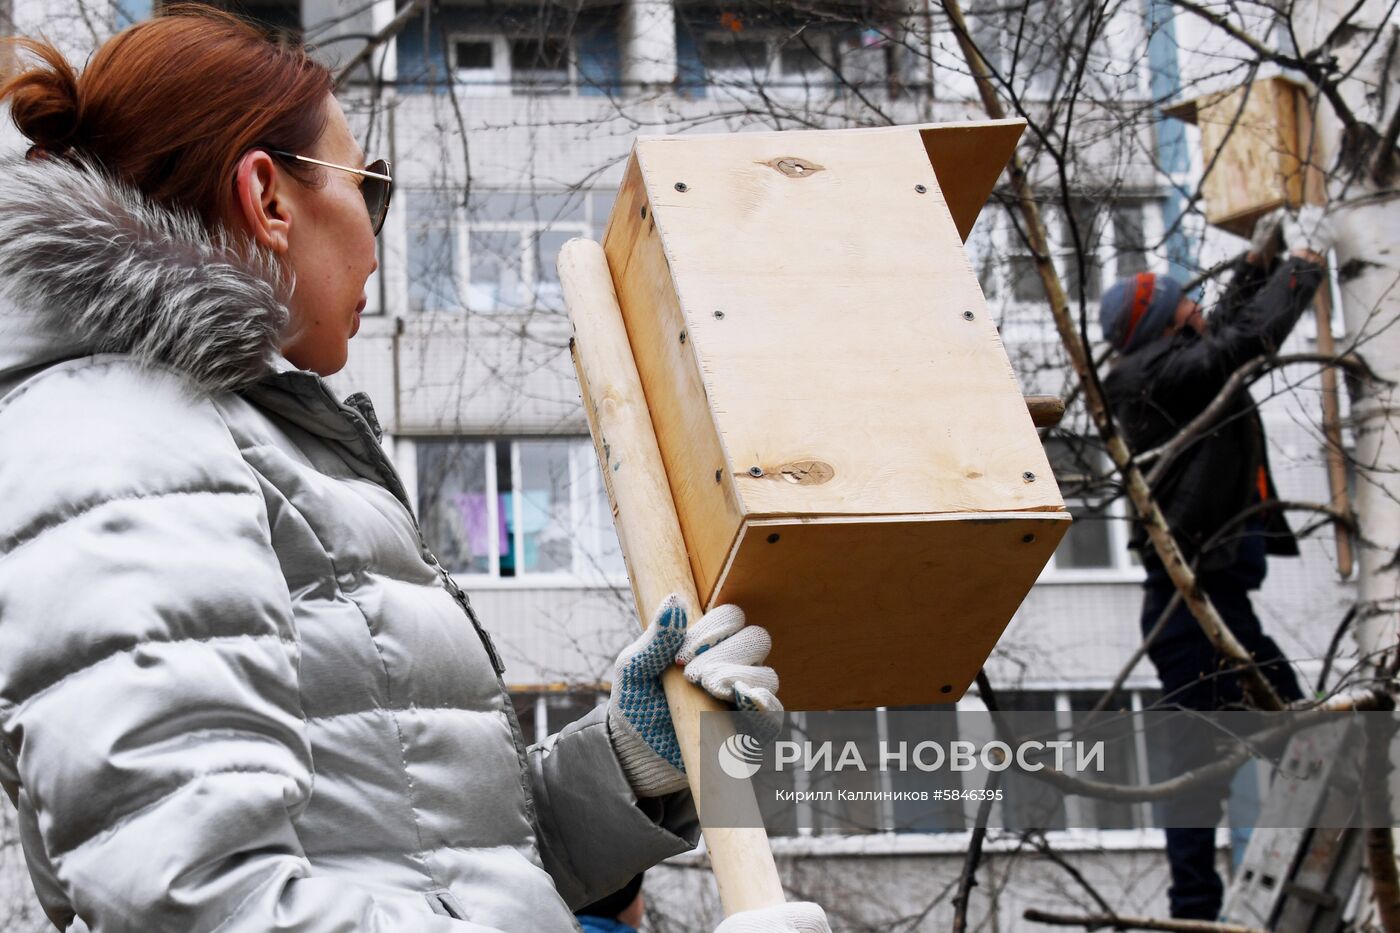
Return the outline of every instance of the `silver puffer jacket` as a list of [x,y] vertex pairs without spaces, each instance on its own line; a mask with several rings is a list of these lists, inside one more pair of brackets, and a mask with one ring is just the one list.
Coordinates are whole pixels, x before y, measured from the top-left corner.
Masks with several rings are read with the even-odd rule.
[[153,205],[90,169],[49,161],[0,166],[0,627],[0,781],[17,807],[26,857],[43,907],[59,928],[99,932],[386,931],[545,933],[578,929],[568,909],[615,890],[640,869],[692,846],[697,831],[689,795],[638,802],[625,781],[598,711],[539,746],[526,750],[489,641],[464,596],[425,548],[401,485],[380,447],[368,402],[340,404],[318,376],[294,369],[275,350],[287,316],[273,265],[210,238],[196,221]]

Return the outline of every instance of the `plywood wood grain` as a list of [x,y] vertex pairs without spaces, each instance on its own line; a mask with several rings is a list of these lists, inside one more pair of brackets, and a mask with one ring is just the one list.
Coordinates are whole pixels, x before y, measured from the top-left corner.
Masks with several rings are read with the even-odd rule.
[[625,174],[603,244],[674,497],[701,600],[709,596],[740,527],[742,514],[692,347],[679,339],[687,328],[635,155]]
[[1271,78],[1194,101],[1194,118],[1200,127],[1203,164],[1215,163],[1202,184],[1208,222],[1247,238],[1257,218],[1280,206],[1296,207],[1301,203],[1303,175],[1298,146],[1298,87],[1285,78]]
[[[876,146],[863,134],[825,133],[643,139],[636,152],[678,296],[680,309],[743,513],[752,517],[794,514],[855,515],[1060,509],[1061,500],[1003,348],[917,132],[882,133]],[[798,178],[771,167],[784,159],[814,167]],[[672,475],[673,483],[699,483],[699,476]]]
[[731,602],[743,607],[750,622],[770,629],[774,647],[769,659],[781,679],[779,694],[788,709],[834,709],[950,702],[963,695],[1071,522],[1067,514],[1036,512],[961,516],[949,515],[811,520],[758,520],[746,523],[732,563],[711,603]]

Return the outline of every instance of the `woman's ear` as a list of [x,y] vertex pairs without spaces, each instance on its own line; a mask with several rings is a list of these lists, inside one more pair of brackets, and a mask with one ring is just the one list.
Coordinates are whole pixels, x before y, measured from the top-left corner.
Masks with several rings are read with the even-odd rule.
[[286,178],[278,169],[271,156],[261,150],[251,150],[238,162],[235,174],[235,195],[234,208],[237,218],[258,244],[279,254],[285,254],[289,246],[291,215]]

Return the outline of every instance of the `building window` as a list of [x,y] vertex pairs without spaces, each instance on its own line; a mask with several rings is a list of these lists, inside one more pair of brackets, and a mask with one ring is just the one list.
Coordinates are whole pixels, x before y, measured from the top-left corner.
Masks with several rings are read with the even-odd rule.
[[561,438],[419,438],[412,442],[420,523],[427,541],[442,564],[452,573],[489,579],[515,580],[523,584],[554,583],[607,586],[625,584],[625,570],[612,519],[611,508],[597,466],[591,440],[585,437]]
[[[887,747],[897,748],[902,741],[908,749],[921,742],[932,740],[947,748],[960,739],[956,715],[946,715],[957,711],[954,704],[892,708],[889,713],[935,712],[945,714],[934,717],[930,724],[933,728],[909,728],[920,722],[911,716],[886,714],[883,734]],[[894,828],[898,832],[957,832],[968,828],[963,803],[955,800],[935,800],[899,799],[897,795],[892,803]],[[896,793],[926,790],[930,782],[930,776],[914,769],[893,772],[889,775],[890,789]],[[954,783],[944,774],[940,786],[953,790]]]
[[703,33],[698,38],[698,53],[708,87],[728,94],[751,95],[774,93],[784,95],[796,93],[805,96],[815,88],[833,90],[838,82],[839,70],[831,37],[810,31],[741,30],[722,29]]
[[601,239],[616,193],[571,191],[543,192],[472,191],[464,208],[460,203],[460,191],[420,190],[409,192],[408,245],[408,306],[411,312],[462,312],[503,313],[539,310],[561,313],[565,310],[556,266],[559,250],[570,238],[585,236]]
[[[1093,100],[1110,100],[1144,95],[1145,38],[1139,16],[1126,7],[1099,24],[1093,44],[1086,50],[1084,42],[1085,23],[1082,5],[1058,0],[1035,0],[1009,5],[980,0],[965,11],[971,37],[997,77],[1008,82],[1017,95],[1037,102],[1064,96],[1076,79],[1077,64],[1087,58],[1087,65],[1077,79],[1081,82],[1080,96]],[[965,92],[973,90],[969,81],[950,82]],[[944,48],[957,49],[956,41],[941,44]]]
[[[1148,269],[1147,229],[1159,216],[1155,203],[1131,199],[1108,203],[1085,198],[1072,201],[1072,215],[1059,203],[1044,204],[1041,212],[1048,232],[1050,253],[1072,306],[1077,306],[1080,297],[1081,261],[1084,299],[1096,303],[1113,280]],[[979,220],[968,240],[968,250],[987,300],[999,298],[1011,305],[1045,306],[1046,299],[1035,261],[1021,233],[1019,214],[1014,224],[1005,210],[987,210]]]
[[409,312],[460,310],[461,304],[455,271],[459,264],[456,256],[459,245],[456,216],[457,210],[453,202],[453,192],[444,190],[408,190],[405,200],[408,214],[406,263]]
[[[985,789],[990,775],[985,769],[924,771],[886,767],[805,768],[798,765],[777,772],[767,768],[756,777],[759,792],[769,799],[776,788],[796,792],[792,808],[772,808],[766,828],[772,836],[852,836],[891,826],[899,834],[938,834],[970,830],[979,804],[967,800],[913,801],[911,792],[936,790],[974,792]],[[1104,740],[1103,770],[1091,776],[1123,785],[1146,783],[1164,778],[1163,765],[1153,754],[1146,737],[1124,713],[1140,712],[1155,702],[1156,691],[1130,691],[1117,695],[1099,713],[1092,712],[1103,694],[1098,689],[1005,691],[998,696],[1001,709],[1015,713],[1016,739],[1045,741],[1069,737],[1088,743]],[[892,750],[932,740],[946,749],[959,740],[981,745],[998,737],[982,702],[973,694],[956,704],[840,712],[794,712],[789,714],[783,741],[831,743],[835,757],[852,741],[864,762],[880,762],[882,749]],[[1060,830],[1085,827],[1107,830],[1140,830],[1157,824],[1152,806],[1065,795],[1051,785],[1011,767],[998,779],[1003,798],[992,806],[992,825],[1016,829]],[[849,793],[847,800],[826,800],[825,791]]]
[[[1144,697],[1135,692],[1117,695],[1099,713],[1092,712],[1102,697],[1102,690],[1034,691],[1002,693],[998,698],[1002,708],[1017,712],[1017,722],[1048,735],[1059,730],[1059,737],[1090,743],[1104,741],[1103,771],[1092,775],[1095,779],[1122,785],[1144,784],[1161,777],[1150,765],[1147,738],[1140,732],[1134,733],[1135,721],[1129,714],[1144,709]],[[1091,827],[1103,830],[1130,830],[1152,826],[1155,818],[1149,805],[1062,794],[1048,785],[1012,768],[1004,773],[1003,821],[1009,829]]]
[[607,694],[599,689],[579,688],[557,689],[543,689],[528,687],[511,687],[510,695],[525,742],[529,745],[538,744],[590,712],[600,703],[607,701]]
[[489,96],[501,93],[506,89],[515,95],[552,96],[575,94],[578,85],[576,59],[569,38],[559,35],[456,34],[450,38],[451,66],[456,79],[468,96]]
[[1078,436],[1061,434],[1046,437],[1044,446],[1066,504],[1074,520],[1055,552],[1047,569],[1051,578],[1091,578],[1107,574],[1116,578],[1131,570],[1137,564],[1136,555],[1128,549],[1128,522],[1125,502],[1119,493],[1105,455],[1097,443]]
[[[1035,99],[1047,99],[1052,95],[1059,81],[1061,70],[1070,66],[1058,46],[1062,38],[1055,30],[1043,28],[1051,25],[1045,18],[1047,4],[1041,0],[1009,6],[981,1],[967,11],[966,18],[971,39],[996,76],[1010,82],[1017,93]],[[1038,24],[1038,29],[1022,28],[1033,23]]]

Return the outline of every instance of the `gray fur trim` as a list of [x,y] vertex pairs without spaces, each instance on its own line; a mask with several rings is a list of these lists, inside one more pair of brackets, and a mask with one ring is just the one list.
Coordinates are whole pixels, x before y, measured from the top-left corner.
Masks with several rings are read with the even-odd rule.
[[4,161],[0,175],[0,287],[17,305],[35,312],[47,326],[71,340],[76,354],[127,353],[146,364],[164,364],[186,372],[203,390],[213,393],[246,387],[270,371],[290,316],[285,303],[289,293],[277,259],[268,251],[233,242],[222,231],[212,235],[192,211],[163,208],[129,186],[116,181],[92,163],[45,159]]

